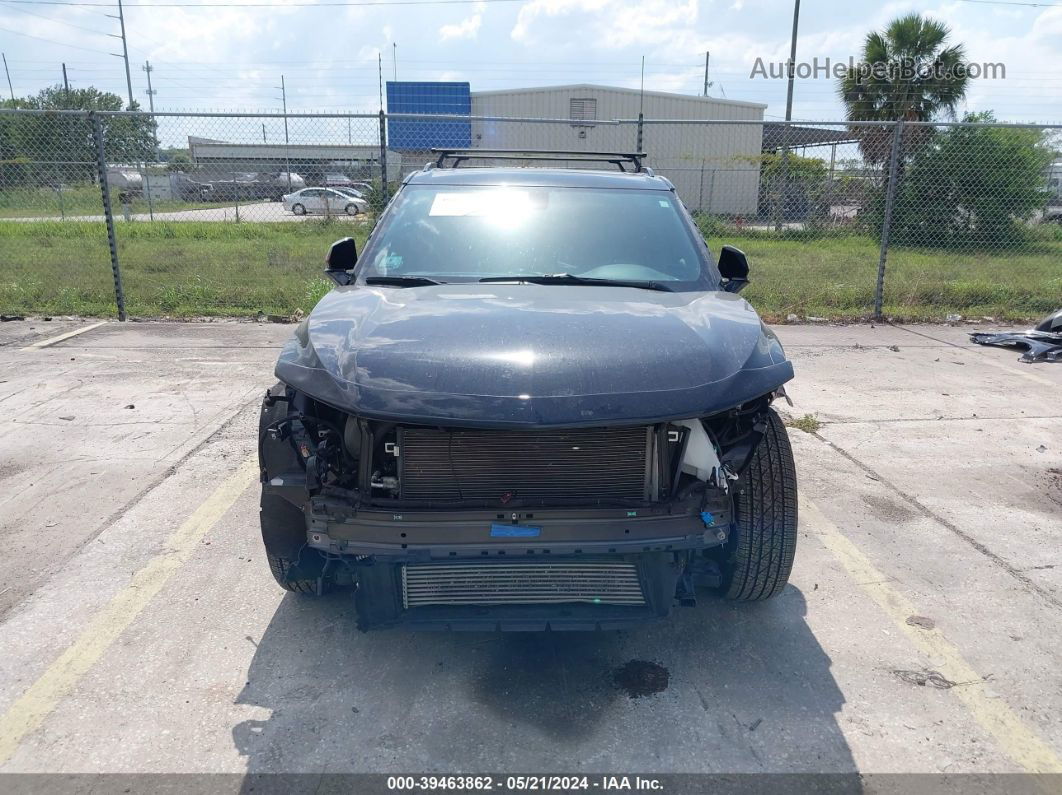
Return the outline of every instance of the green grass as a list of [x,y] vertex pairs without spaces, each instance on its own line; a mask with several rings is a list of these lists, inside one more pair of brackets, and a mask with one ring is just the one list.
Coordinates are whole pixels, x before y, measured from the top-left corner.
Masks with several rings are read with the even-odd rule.
[[[322,275],[323,257],[331,241],[353,232],[361,247],[370,227],[366,223],[316,220],[272,223],[140,222],[117,224],[119,251],[129,315],[145,317],[254,316],[260,313],[288,315],[298,309],[308,311],[332,285]],[[889,251],[885,313],[898,320],[943,321],[948,314],[1021,321],[1039,318],[1062,305],[1062,241],[1043,240],[1017,252],[955,252],[901,249]],[[773,240],[760,235],[733,234],[708,241],[715,248],[726,241],[744,249],[751,260],[751,283],[744,294],[769,321],[784,320],[788,314],[846,320],[871,316],[878,257],[878,244],[866,237],[831,237],[814,240]],[[0,221],[0,313],[114,316],[113,287],[105,227],[99,222],[44,221],[38,222]]]
[[818,419],[816,415],[806,414],[801,417],[790,419],[785,422],[786,426],[798,429],[806,433],[813,434],[821,430],[823,423]]
[[[122,223],[117,225],[118,246],[128,314],[142,317],[254,316],[260,313],[288,315],[297,309],[310,310],[333,284],[323,276],[323,258],[331,242],[350,233],[363,245],[369,225],[338,220],[250,224],[199,222]],[[115,316],[114,291],[105,226],[94,222],[28,222],[0,221],[0,313],[69,314],[88,316]]]
[[[998,320],[1028,320],[1038,318],[1062,306],[1062,241],[1041,241],[1016,251],[971,252],[891,248],[887,259],[884,314],[898,320],[942,321],[951,313],[971,317],[990,316]],[[877,242],[865,237],[826,237],[818,239],[769,240],[761,236],[732,236],[708,241],[714,249],[724,242],[738,246],[748,255],[751,265],[750,284],[743,294],[768,320],[782,320],[789,314],[837,319],[866,319],[872,312],[879,253]]]

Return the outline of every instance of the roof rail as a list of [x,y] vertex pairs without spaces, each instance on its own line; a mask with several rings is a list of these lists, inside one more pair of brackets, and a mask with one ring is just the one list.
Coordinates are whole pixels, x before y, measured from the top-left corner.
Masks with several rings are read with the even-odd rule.
[[564,160],[580,162],[607,162],[615,165],[622,171],[627,171],[624,164],[631,164],[635,172],[643,172],[642,160],[647,156],[644,152],[632,153],[552,150],[516,149],[485,149],[479,148],[465,149],[431,148],[431,153],[438,156],[435,165],[438,169],[446,167],[457,168],[465,161],[474,159],[509,160],[538,160],[549,161]]

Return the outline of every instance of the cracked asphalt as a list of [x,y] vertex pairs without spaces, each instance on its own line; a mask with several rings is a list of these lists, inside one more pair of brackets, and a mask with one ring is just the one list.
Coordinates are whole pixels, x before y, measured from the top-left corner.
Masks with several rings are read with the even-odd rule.
[[[292,327],[250,323],[134,323],[28,320],[0,325],[0,549],[0,771],[69,773],[522,771],[971,773],[1062,772],[1062,400],[1062,365],[1021,365],[1015,352],[972,346],[961,327],[784,326],[777,329],[798,371],[785,412],[807,430],[792,429],[801,493],[800,539],[791,586],[774,602],[743,606],[702,598],[694,608],[676,608],[670,621],[630,632],[590,634],[422,634],[356,631],[349,593],[313,599],[281,592],[269,576],[258,534],[253,456],[259,395],[272,381],[272,362]],[[617,684],[617,671],[649,671],[652,685],[636,698]]]

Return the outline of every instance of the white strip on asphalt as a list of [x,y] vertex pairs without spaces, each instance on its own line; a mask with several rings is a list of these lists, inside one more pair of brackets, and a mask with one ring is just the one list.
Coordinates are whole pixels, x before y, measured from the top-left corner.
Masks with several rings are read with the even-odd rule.
[[105,325],[108,321],[100,321],[50,338],[33,343],[21,349],[21,351],[31,351],[47,347],[63,341],[72,337],[82,334],[99,327]]
[[24,738],[39,727],[114,642],[162,589],[173,575],[191,556],[202,539],[257,477],[257,457],[250,457],[204,501],[167,540],[164,552],[149,561],[115,597],[93,619],[78,637],[0,718],[0,765],[12,757]]
[[1062,773],[1062,762],[1054,750],[1020,720],[1003,699],[988,692],[983,677],[966,662],[957,648],[937,629],[925,629],[907,624],[908,617],[920,614],[913,604],[887,584],[887,579],[870,561],[812,501],[800,498],[802,527],[814,533],[845,568],[849,575],[889,617],[904,635],[923,653],[935,661],[935,669],[947,679],[961,684],[949,690],[959,698],[983,729],[993,736],[1002,751],[1018,765],[1031,773]]

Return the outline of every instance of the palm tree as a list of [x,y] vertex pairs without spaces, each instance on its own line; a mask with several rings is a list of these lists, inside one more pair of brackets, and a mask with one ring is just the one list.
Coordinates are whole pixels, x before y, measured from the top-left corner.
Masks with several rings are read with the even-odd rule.
[[[862,53],[862,63],[848,70],[838,81],[838,89],[849,121],[932,121],[941,117],[954,118],[956,108],[967,92],[969,78],[964,69],[965,51],[961,44],[946,46],[950,31],[943,23],[912,13],[893,20],[882,33],[875,31],[867,34]],[[872,163],[884,163],[889,157],[892,139],[887,127],[853,127],[865,158]],[[929,128],[908,128],[904,138],[904,153],[909,154],[930,135]]]

